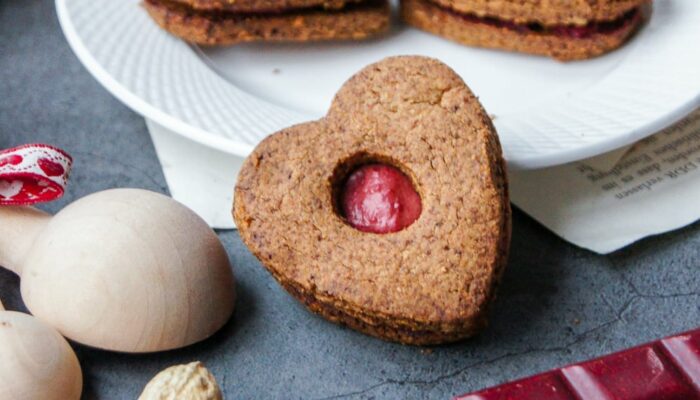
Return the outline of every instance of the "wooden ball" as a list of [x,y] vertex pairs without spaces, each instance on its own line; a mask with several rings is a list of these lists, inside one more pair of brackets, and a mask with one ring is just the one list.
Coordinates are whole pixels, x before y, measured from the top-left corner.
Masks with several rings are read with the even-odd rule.
[[83,384],[81,368],[74,352],[64,338],[51,327],[31,316],[23,313],[6,311],[0,311],[0,399],[27,400],[71,400],[80,399]]
[[124,352],[149,352],[179,348],[205,339],[222,327],[233,311],[235,297],[234,280],[228,256],[216,234],[195,213],[167,196],[139,189],[115,189],[92,194],[71,204],[54,216],[36,238],[21,267],[21,289],[24,301],[34,315],[51,325],[68,338],[93,347]]

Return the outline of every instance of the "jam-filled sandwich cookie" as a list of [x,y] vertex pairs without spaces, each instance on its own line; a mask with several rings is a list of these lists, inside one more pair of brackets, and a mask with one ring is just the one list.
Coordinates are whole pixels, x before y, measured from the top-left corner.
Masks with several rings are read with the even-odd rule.
[[410,344],[436,344],[466,338],[484,327],[488,308],[505,265],[509,246],[511,217],[504,166],[500,145],[492,123],[475,96],[455,72],[437,60],[421,57],[393,57],[369,66],[351,78],[337,94],[326,117],[279,131],[261,142],[244,163],[236,184],[233,214],[243,241],[286,290],[315,312],[328,319],[380,338]]
[[401,0],[401,14],[404,21],[418,28],[467,45],[528,53],[547,56],[564,61],[592,58],[620,47],[642,24],[648,16],[651,8],[651,0],[504,0],[500,1],[484,0]]
[[187,41],[204,45],[228,45],[253,41],[298,42],[329,40],[358,40],[377,35],[387,30],[389,26],[389,9],[388,0],[243,0],[239,1],[227,0],[144,0],[144,5],[150,15],[162,28]]

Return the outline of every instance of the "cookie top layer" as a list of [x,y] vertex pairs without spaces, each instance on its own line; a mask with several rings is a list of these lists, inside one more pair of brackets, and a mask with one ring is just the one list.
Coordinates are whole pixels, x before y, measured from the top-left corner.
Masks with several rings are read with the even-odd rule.
[[[234,216],[244,242],[277,279],[347,311],[355,310],[360,315],[382,316],[399,323],[453,328],[468,325],[483,312],[492,296],[507,254],[510,228],[510,211],[501,149],[491,122],[478,101],[463,82],[450,68],[436,60],[423,57],[392,57],[367,67],[350,79],[337,94],[327,116],[320,120],[287,128],[265,139],[247,159],[240,173],[235,191]],[[337,211],[334,196],[343,173],[357,164],[378,161],[396,166],[410,177],[421,197],[423,209],[419,218],[404,230],[387,234],[364,233],[350,226]]]
[[310,8],[317,7],[331,10],[335,10],[343,8],[345,4],[359,2],[362,0],[170,0],[189,7],[194,10],[201,11],[220,11],[250,13],[273,12],[283,12],[303,8]]
[[461,13],[465,13],[481,17],[490,17],[517,23],[538,23],[545,26],[568,25],[582,26],[594,21],[609,21],[617,18],[634,8],[650,2],[650,0],[497,0],[429,0],[435,3]]

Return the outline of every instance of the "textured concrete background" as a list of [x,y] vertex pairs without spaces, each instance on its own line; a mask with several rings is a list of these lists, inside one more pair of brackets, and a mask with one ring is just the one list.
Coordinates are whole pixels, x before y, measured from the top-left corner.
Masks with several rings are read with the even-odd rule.
[[[310,314],[284,292],[242,245],[236,232],[220,233],[234,265],[240,295],[233,320],[211,340],[181,350],[149,355],[126,355],[94,350],[74,344],[84,370],[86,399],[134,399],[153,374],[172,364],[202,359],[217,377],[229,399],[257,398],[314,399],[347,398],[444,398],[588,358],[692,328],[700,323],[700,224],[679,231],[647,240],[607,257],[598,256],[565,243],[516,210],[511,260],[487,331],[475,339],[455,345],[425,349],[386,343],[331,324]],[[143,120],[110,96],[81,66],[62,37],[51,0],[1,0],[0,11],[0,149],[28,142],[47,142],[62,147],[76,157],[70,188],[65,198],[44,208],[54,212],[76,198],[111,187],[136,187],[168,192]],[[19,296],[18,277],[0,268],[0,296],[10,310],[26,310]]]

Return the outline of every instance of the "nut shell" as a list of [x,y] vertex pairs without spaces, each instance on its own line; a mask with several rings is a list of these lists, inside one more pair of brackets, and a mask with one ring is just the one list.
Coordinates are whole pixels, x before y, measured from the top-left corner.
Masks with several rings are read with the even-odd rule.
[[201,362],[197,361],[189,364],[172,366],[158,373],[146,386],[138,400],[221,400],[223,397],[214,377],[204,366]]

